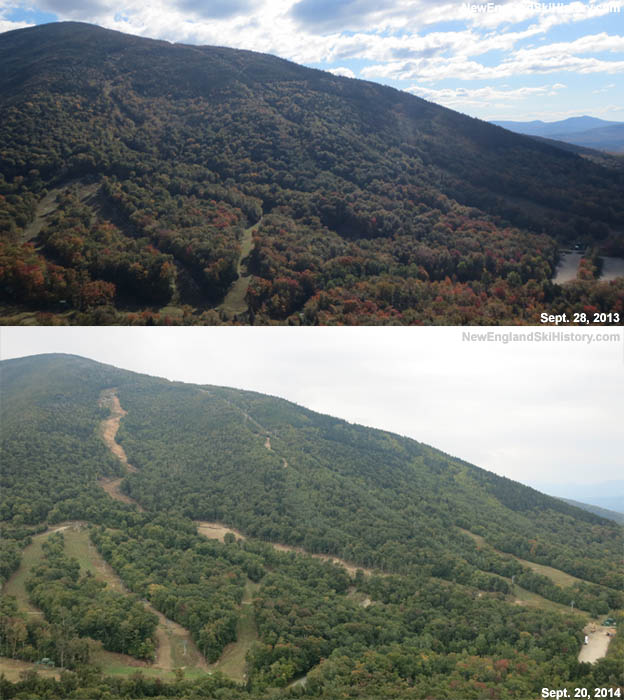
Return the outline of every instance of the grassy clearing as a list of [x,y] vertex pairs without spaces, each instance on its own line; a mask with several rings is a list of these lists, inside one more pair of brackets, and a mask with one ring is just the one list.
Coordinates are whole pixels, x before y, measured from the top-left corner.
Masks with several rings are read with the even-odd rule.
[[479,547],[488,548],[495,551],[500,555],[514,559],[534,572],[550,578],[556,584],[563,588],[571,586],[583,580],[558,569],[526,560],[512,554],[500,551],[492,546],[482,537],[462,528],[457,528],[463,533],[469,536],[476,542]]
[[241,606],[241,611],[237,626],[237,641],[226,646],[219,660],[210,666],[211,669],[220,671],[234,680],[241,682],[246,681],[246,654],[258,638],[253,609],[253,598],[260,585],[247,580]]
[[114,590],[120,592],[125,592],[125,587],[119,578],[96,550],[89,537],[89,533],[87,529],[76,529],[72,528],[64,532],[65,544],[65,550],[68,556],[73,557],[78,560],[82,570],[88,571],[97,579],[103,581]]
[[[193,642],[188,631],[176,623],[166,618],[146,603],[149,610],[157,615],[159,619],[156,635],[158,643],[157,658],[156,664],[151,666],[144,662],[128,655],[105,651],[99,642],[92,641],[92,658],[102,669],[106,675],[127,675],[135,673],[139,670],[150,676],[171,679],[173,670],[177,667],[184,668],[186,675],[191,678],[205,673],[207,666],[205,660]],[[72,523],[57,526],[46,532],[35,536],[32,543],[23,550],[21,565],[6,584],[2,594],[15,596],[19,610],[33,615],[43,614],[29,602],[24,583],[32,570],[43,558],[42,544],[52,532],[63,530],[66,554],[79,562],[82,571],[88,571],[97,579],[105,582],[111,589],[123,593],[127,592],[123,583],[108,564],[104,560],[90,541],[88,529],[81,523]]]
[[60,531],[68,532],[69,525],[58,525],[43,533],[33,536],[31,544],[26,547],[22,552],[22,557],[20,566],[9,579],[5,585],[3,591],[3,595],[10,595],[16,598],[18,609],[28,614],[42,614],[40,610],[32,605],[29,601],[28,594],[25,587],[25,583],[33,567],[40,563],[43,557],[42,544],[53,532]]
[[261,220],[245,230],[241,242],[240,254],[237,267],[238,277],[234,282],[228,291],[222,303],[218,308],[223,310],[228,313],[234,315],[244,313],[248,311],[248,305],[245,298],[251,278],[247,268],[246,261],[253,247],[253,234],[261,224]]
[[60,679],[60,669],[50,668],[33,663],[12,659],[5,657],[0,657],[0,675],[4,674],[9,681],[14,682],[19,681],[22,674],[28,671],[35,671],[42,676],[46,678],[51,678]]
[[[557,603],[544,598],[538,594],[534,593],[514,584],[513,592],[507,599],[518,604],[535,607],[549,611],[567,613],[573,613],[587,620],[592,619],[589,613],[576,608],[572,609],[568,606]],[[510,582],[510,579],[505,579]]]
[[[151,678],[158,678],[171,681],[175,678],[175,669],[165,669],[142,662],[125,655],[106,651],[102,649],[98,642],[98,648],[94,649],[91,655],[92,661],[101,667],[104,674],[108,676],[130,676],[134,674],[139,673]],[[205,671],[198,669],[188,667],[183,669],[185,677],[192,679],[198,678],[205,675]]]
[[562,587],[568,587],[583,580],[549,566],[539,564],[522,559],[513,555],[509,555],[511,556],[522,564],[532,569],[536,573],[546,576],[552,580],[556,584]]

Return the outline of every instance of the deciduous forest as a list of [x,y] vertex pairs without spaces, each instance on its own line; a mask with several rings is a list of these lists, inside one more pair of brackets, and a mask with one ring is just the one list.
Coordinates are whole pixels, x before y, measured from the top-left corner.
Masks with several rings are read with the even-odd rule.
[[[278,698],[283,697],[538,698],[542,687],[622,687],[621,627],[606,656],[593,664],[578,661],[586,626],[610,616],[622,625],[621,525],[483,470],[416,441],[318,414],[281,399],[223,387],[190,385],[139,375],[71,355],[45,355],[2,362],[2,444],[5,457],[0,492],[4,592],[0,615],[1,669],[24,668],[19,679],[0,675],[2,698]],[[102,434],[113,393],[126,413],[113,439]],[[111,453],[110,438],[123,449],[128,465]],[[102,486],[115,480],[127,503]]]
[[[4,323],[205,324],[533,324],[542,312],[624,312],[624,280],[599,281],[599,254],[624,254],[623,170],[606,159],[598,162],[452,111],[388,87],[310,69],[267,55],[223,48],[186,46],[134,37],[80,23],[58,23],[4,33],[0,39],[0,275]],[[561,285],[551,281],[562,249],[575,245],[585,254],[577,280]],[[233,300],[233,283],[240,278],[240,300]]]

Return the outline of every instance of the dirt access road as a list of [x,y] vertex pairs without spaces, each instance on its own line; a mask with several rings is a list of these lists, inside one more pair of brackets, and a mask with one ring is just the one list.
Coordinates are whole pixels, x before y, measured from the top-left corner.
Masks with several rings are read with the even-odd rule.
[[[156,630],[157,652],[154,667],[170,670],[181,665],[207,670],[207,665],[204,658],[196,647],[188,631],[177,623],[167,618],[148,603],[144,602],[145,607],[158,617],[159,623]],[[127,414],[120,404],[115,387],[102,391],[99,404],[110,409],[110,416],[101,422],[101,434],[105,443],[113,455],[122,462],[126,471],[134,473],[138,471],[128,460],[123,447],[116,442],[116,435],[119,429],[121,419]],[[135,505],[140,512],[145,511],[136,501],[119,490],[123,478],[105,478],[98,481],[99,485],[113,498],[122,502]],[[121,580],[117,578],[118,583],[126,593]]]
[[[346,569],[351,576],[354,576],[359,568],[366,575],[373,575],[373,570],[349,563],[335,556],[314,553],[310,553],[299,547],[291,546],[278,543],[267,542],[274,548],[279,551],[286,552],[293,552],[336,564],[341,566]],[[197,521],[198,532],[208,538],[223,541],[225,534],[230,533],[243,540],[247,538],[241,532],[217,522],[211,522]]]

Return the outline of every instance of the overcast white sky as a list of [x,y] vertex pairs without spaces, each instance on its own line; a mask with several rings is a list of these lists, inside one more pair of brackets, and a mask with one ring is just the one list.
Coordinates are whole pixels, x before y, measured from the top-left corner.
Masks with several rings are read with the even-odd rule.
[[58,20],[80,20],[133,34],[191,44],[216,44],[264,52],[343,75],[385,83],[471,115],[486,119],[515,120],[540,119],[550,121],[587,114],[609,120],[624,121],[624,105],[620,99],[624,86],[624,0],[567,0],[560,2],[539,2],[531,0],[507,0],[500,2],[461,0],[191,0],[127,0],[122,5],[115,0],[0,0],[0,32]]
[[609,329],[620,336],[619,342],[573,342],[471,343],[462,340],[463,328],[220,328],[2,328],[0,332],[0,357],[4,359],[48,352],[70,352],[130,370],[190,382],[243,388],[283,397],[309,408],[369,426],[386,429],[415,438],[482,467],[521,482],[594,483],[622,477],[622,398],[624,394],[624,346],[622,329]]

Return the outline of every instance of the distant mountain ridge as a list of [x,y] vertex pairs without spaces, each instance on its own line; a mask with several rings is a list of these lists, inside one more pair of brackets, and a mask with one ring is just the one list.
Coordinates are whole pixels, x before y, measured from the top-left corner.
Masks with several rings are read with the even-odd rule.
[[606,482],[585,484],[538,482],[531,482],[532,487],[558,498],[574,500],[575,501],[624,514],[624,480],[611,480]]
[[570,504],[596,514],[602,517],[610,519],[620,524],[624,525],[624,513],[581,502],[567,498],[563,498],[564,501]]
[[592,117],[584,116],[582,117],[574,117],[559,121],[552,122],[534,121],[526,122],[504,121],[493,121],[492,123],[518,133],[561,141],[589,148],[593,148],[617,153],[624,152],[624,122],[618,122],[608,121]]
[[490,122],[516,132],[529,135],[544,136],[563,135],[586,131],[593,129],[611,126],[623,126],[623,122],[610,121],[588,116],[583,116],[579,117],[572,117],[557,121],[549,122],[545,122],[540,120],[526,121],[498,121],[494,120]]

